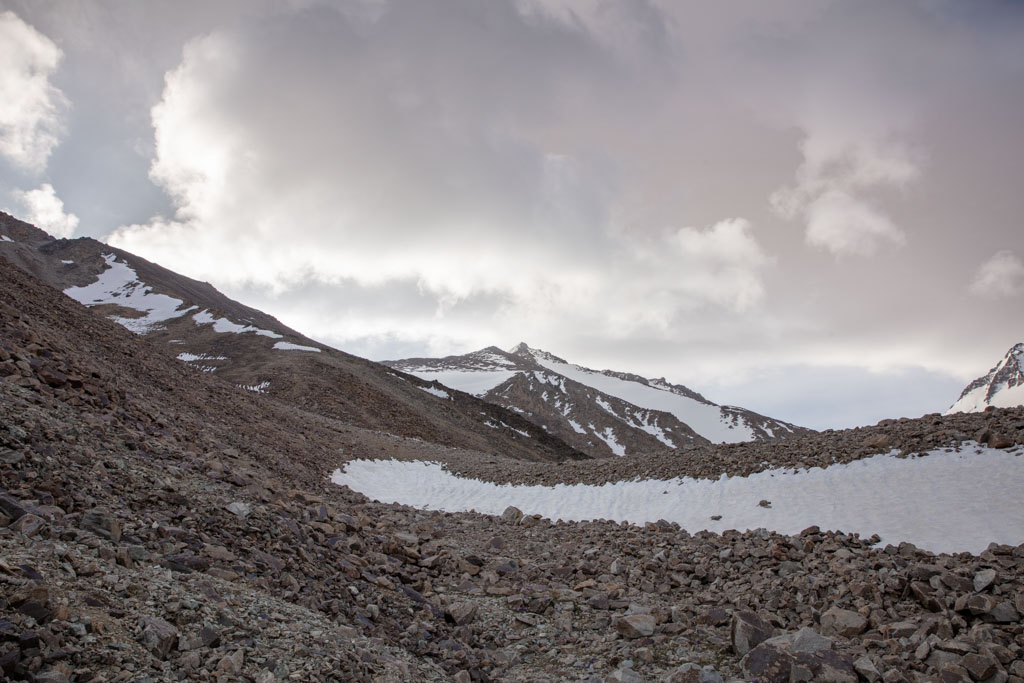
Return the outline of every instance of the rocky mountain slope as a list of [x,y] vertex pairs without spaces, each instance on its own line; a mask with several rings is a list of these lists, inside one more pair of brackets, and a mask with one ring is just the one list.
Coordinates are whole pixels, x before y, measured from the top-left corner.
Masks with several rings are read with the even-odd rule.
[[497,405],[460,392],[449,392],[434,384],[317,343],[266,314],[229,299],[207,283],[194,281],[136,256],[91,239],[57,240],[32,226],[0,212],[0,257],[17,265],[87,306],[94,308],[130,330],[149,339],[197,373],[210,373],[232,384],[326,416],[335,417],[352,424],[457,447],[489,450],[528,460],[568,460],[588,457],[524,418]]
[[493,346],[468,354],[435,359],[416,358],[384,362],[392,368],[475,395],[520,414],[581,451],[597,457],[643,453],[665,453],[711,443],[731,443],[775,438],[786,439],[810,431],[739,407],[718,405],[686,387],[622,372],[596,371],[576,365],[522,342],[507,352]]
[[[425,511],[376,503],[327,481],[326,473],[351,457],[391,457],[470,465],[528,480],[541,471],[555,477],[563,466],[528,465],[488,452],[472,452],[368,429],[242,389],[185,366],[150,338],[139,337],[0,259],[0,668],[9,679],[42,681],[185,680],[260,681],[707,681],[733,680],[926,681],[1024,681],[1024,546],[992,546],[981,554],[933,555],[907,544],[873,547],[873,539],[812,528],[792,537],[764,531],[692,534],[674,524],[557,523],[509,510],[501,518]],[[954,446],[971,437],[1003,449],[1024,443],[1024,410],[895,421],[857,431],[814,434],[787,441],[704,447],[704,456],[692,466],[674,458],[671,466],[732,473],[761,469],[773,462],[825,463],[887,450]],[[627,457],[573,465],[596,468],[564,479],[645,476],[649,458]]]
[[994,366],[987,374],[974,380],[964,389],[959,398],[946,413],[983,411],[989,406],[1002,407],[1010,407],[1024,405],[1024,343],[1018,343],[1009,350],[1001,361]]

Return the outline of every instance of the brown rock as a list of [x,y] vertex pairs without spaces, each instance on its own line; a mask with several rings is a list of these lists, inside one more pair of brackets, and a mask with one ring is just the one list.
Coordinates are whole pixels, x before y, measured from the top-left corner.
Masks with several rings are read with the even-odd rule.
[[140,641],[157,659],[165,659],[169,653],[176,645],[178,641],[178,631],[170,624],[159,617],[145,616],[140,619],[141,630]]
[[730,627],[730,639],[734,652],[741,657],[745,655],[751,650],[762,642],[777,635],[778,631],[769,623],[755,613],[747,611],[741,611],[733,614]]
[[616,623],[616,629],[619,634],[628,639],[632,639],[650,636],[654,633],[656,622],[655,617],[649,614],[634,614],[621,617]]

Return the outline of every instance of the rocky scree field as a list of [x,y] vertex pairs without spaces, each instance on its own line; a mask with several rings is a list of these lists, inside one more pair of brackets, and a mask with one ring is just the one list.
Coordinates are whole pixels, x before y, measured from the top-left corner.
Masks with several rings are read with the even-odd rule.
[[[329,471],[356,455],[433,460],[493,471],[493,477],[554,476],[485,451],[476,453],[353,426],[200,373],[8,263],[0,261],[0,666],[10,679],[43,681],[284,680],[628,681],[807,680],[854,681],[1024,681],[1024,546],[992,546],[980,554],[934,555],[905,544],[874,547],[875,539],[811,528],[791,537],[767,532],[690,533],[673,524],[559,523],[509,509],[500,517],[432,512],[376,503],[328,481]],[[894,446],[910,451],[975,439],[1010,450],[1024,438],[1024,413],[1015,409],[981,413],[883,424],[869,429],[817,434],[767,451],[760,445],[706,448],[692,472],[753,472],[768,463],[842,461]],[[602,469],[566,474],[595,481],[643,475],[670,464],[623,458]]]

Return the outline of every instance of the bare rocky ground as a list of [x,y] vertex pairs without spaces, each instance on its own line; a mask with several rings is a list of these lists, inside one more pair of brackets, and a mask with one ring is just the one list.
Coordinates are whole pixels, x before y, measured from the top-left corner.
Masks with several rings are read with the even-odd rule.
[[330,470],[352,457],[418,457],[497,479],[602,481],[615,477],[744,473],[765,467],[828,464],[896,448],[909,453],[980,437],[991,445],[1020,443],[1024,415],[1019,410],[894,422],[866,429],[813,435],[775,448],[763,445],[703,449],[681,457],[556,465],[559,471],[353,427],[198,373],[6,263],[0,265],[0,669],[13,681],[279,680],[632,681],[1024,681],[1024,547],[993,546],[980,555],[932,555],[908,545],[874,548],[872,539],[812,529],[791,537],[761,531],[690,534],[671,524],[553,523],[509,510],[503,518],[419,511],[376,503],[327,481]]

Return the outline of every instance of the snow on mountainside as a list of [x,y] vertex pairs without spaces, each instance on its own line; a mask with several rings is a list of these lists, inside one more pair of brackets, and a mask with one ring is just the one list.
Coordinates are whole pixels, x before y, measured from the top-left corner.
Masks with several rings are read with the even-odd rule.
[[1024,405],[1024,343],[1018,343],[1007,352],[1003,359],[985,375],[976,379],[967,386],[946,414],[961,412],[979,412],[989,406],[1002,407],[1011,407]]
[[663,379],[649,379],[636,375],[606,370],[597,371],[570,363],[554,355],[521,343],[506,352],[493,346],[468,354],[437,359],[417,358],[384,362],[391,367],[480,397],[516,411],[579,449],[596,456],[621,455],[686,448],[706,443],[731,443],[778,437],[785,438],[807,430],[736,407],[717,405],[687,387],[672,384]]

